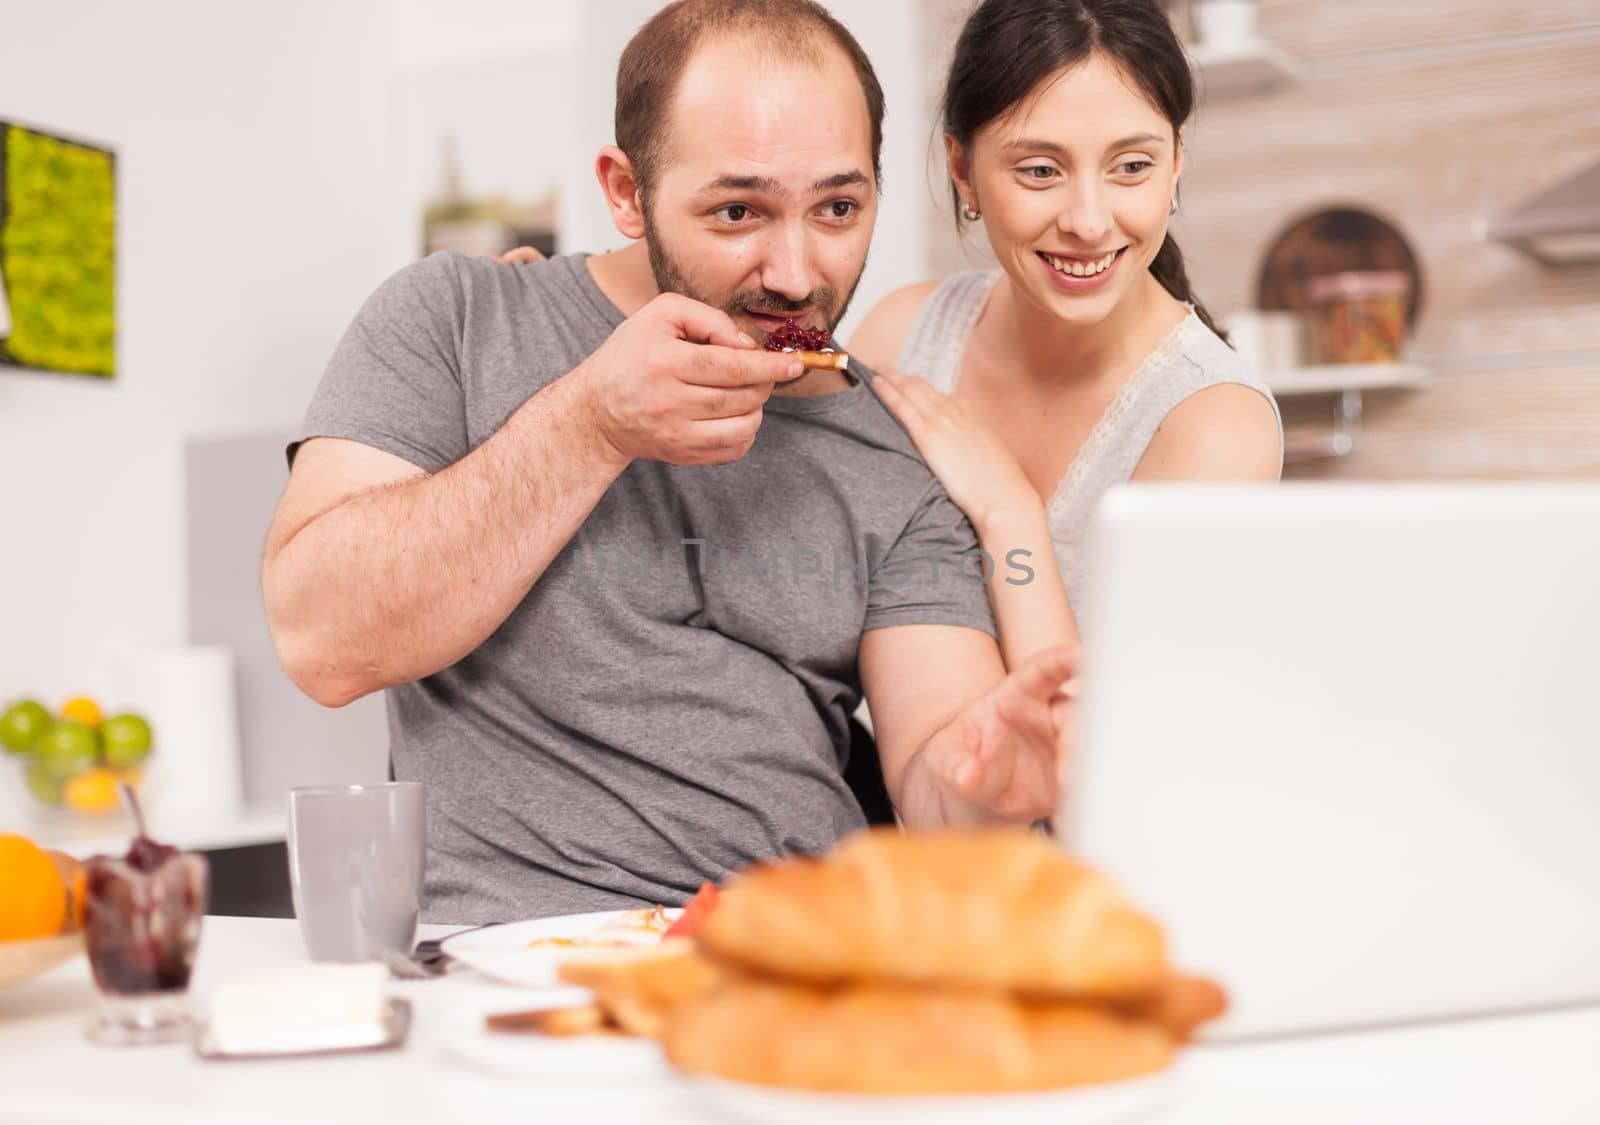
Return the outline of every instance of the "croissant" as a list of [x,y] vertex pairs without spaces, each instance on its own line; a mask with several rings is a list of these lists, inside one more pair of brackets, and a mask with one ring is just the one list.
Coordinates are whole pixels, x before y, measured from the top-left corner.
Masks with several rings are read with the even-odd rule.
[[731,973],[695,1000],[671,1011],[663,1042],[668,1059],[683,1071],[758,1084],[821,1091],[875,1094],[946,1094],[1041,1090],[1128,1078],[1162,1069],[1174,1061],[1175,1043],[1160,1027],[1086,1004],[1025,1002],[996,992],[877,985],[807,986]]
[[1156,993],[1168,977],[1163,934],[1155,923],[1135,910],[1106,877],[1075,861],[1047,839],[1015,828],[901,834],[895,829],[872,830],[849,837],[824,859],[790,859],[752,869],[731,881],[698,937],[703,949],[719,960],[765,973],[815,983],[871,980],[989,988],[1045,997],[1112,999]]
[[630,1035],[659,1038],[668,1013],[676,1006],[694,998],[712,984],[718,971],[714,965],[696,952],[693,942],[685,938],[669,938],[659,946],[632,948],[598,957],[569,961],[558,966],[558,976],[563,982],[589,988],[608,1019]]
[[1173,972],[1153,993],[1117,1001],[1112,1005],[1113,1009],[1126,1016],[1158,1025],[1179,1043],[1187,1042],[1200,1026],[1223,1015],[1228,1007],[1228,996],[1220,985],[1207,978]]

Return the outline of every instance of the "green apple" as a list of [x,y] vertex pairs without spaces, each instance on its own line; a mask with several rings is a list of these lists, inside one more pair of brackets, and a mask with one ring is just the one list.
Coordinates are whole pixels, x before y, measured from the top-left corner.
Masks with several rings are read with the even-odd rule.
[[99,750],[99,741],[94,731],[84,724],[73,720],[61,719],[53,722],[40,736],[32,752],[43,770],[62,783],[95,765]]
[[151,729],[147,721],[137,714],[127,713],[112,716],[104,720],[100,729],[103,759],[106,765],[115,769],[128,769],[141,763],[149,756],[153,741]]
[[48,708],[36,700],[24,699],[11,706],[0,717],[0,744],[13,753],[25,753],[31,750],[39,737],[53,720]]
[[27,755],[25,778],[27,787],[36,799],[48,805],[60,805],[63,800],[64,783],[53,775],[36,754]]

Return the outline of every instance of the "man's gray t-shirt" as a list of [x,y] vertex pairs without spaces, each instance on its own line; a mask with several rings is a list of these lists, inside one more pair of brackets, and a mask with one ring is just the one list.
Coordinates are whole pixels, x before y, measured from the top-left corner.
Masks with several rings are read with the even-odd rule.
[[[872,375],[853,364],[854,387],[821,397],[770,397],[752,451],[731,465],[689,467],[639,460],[626,469],[508,619],[478,649],[445,670],[387,691],[393,772],[426,785],[428,825],[426,919],[466,924],[687,899],[704,879],[717,881],[755,860],[823,850],[865,820],[841,773],[849,747],[847,719],[862,697],[856,656],[863,631],[902,624],[948,624],[994,632],[973,531],[871,388]],[[579,366],[624,319],[593,280],[581,255],[515,267],[443,252],[400,270],[368,300],[341,341],[314,397],[301,436],[352,438],[437,473],[479,446],[532,394]]]

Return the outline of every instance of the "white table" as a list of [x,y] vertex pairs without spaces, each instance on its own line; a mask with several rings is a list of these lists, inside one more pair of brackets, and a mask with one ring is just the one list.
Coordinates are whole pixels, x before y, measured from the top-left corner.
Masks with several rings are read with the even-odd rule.
[[[95,1012],[96,996],[82,959],[0,994],[0,1121],[39,1125],[163,1125],[369,1121],[389,1125],[470,1121],[487,1125],[504,1121],[692,1123],[708,1119],[692,1091],[673,1080],[601,1083],[557,1075],[518,1079],[476,1071],[453,1056],[449,1042],[487,1012],[525,1007],[527,994],[465,973],[393,986],[416,1006],[411,1038],[403,1049],[388,1052],[264,1062],[202,1062],[187,1047],[103,1048],[87,1043],[82,1030]],[[1186,1055],[1177,1098],[1163,1120],[1184,1125],[1308,1125],[1385,1122],[1573,1124],[1600,1122],[1600,1006],[1563,1011],[1245,1045],[1195,1047]],[[213,917],[206,920],[194,989],[201,1001],[218,979],[239,968],[302,958],[299,932],[292,921]],[[426,927],[425,937],[449,931],[447,927]]]

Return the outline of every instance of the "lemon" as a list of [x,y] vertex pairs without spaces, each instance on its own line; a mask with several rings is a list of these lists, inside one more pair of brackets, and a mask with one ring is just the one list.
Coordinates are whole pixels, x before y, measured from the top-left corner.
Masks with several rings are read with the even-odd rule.
[[64,789],[64,798],[67,806],[81,813],[100,814],[116,808],[120,800],[118,786],[119,776],[116,771],[104,768],[95,768],[67,780]]
[[98,728],[102,720],[102,712],[96,701],[91,698],[81,696],[70,699],[61,706],[60,718],[76,721],[92,729]]

